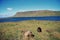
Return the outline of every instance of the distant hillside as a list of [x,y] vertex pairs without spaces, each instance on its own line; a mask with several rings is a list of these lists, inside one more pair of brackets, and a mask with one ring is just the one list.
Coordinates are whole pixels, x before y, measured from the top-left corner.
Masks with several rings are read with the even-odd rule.
[[12,17],[33,17],[44,16],[60,16],[60,11],[53,11],[45,10],[41,10],[39,11],[32,11],[22,12],[18,12]]

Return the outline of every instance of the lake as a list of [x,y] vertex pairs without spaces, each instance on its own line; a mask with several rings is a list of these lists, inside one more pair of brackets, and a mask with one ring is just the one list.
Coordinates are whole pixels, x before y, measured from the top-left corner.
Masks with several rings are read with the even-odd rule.
[[27,20],[42,20],[53,21],[60,21],[60,16],[46,16],[44,17],[16,17],[4,18],[0,18],[0,22],[14,22]]

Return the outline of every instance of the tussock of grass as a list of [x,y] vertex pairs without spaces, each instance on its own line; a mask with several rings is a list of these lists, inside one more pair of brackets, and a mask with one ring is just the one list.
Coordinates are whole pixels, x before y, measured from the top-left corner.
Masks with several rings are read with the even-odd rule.
[[[54,35],[56,36],[56,35],[60,35],[59,31],[60,32],[60,29],[58,29],[60,27],[60,21],[39,21],[39,20],[27,20],[27,21],[20,21],[20,22],[5,22],[5,23],[0,23],[0,39],[5,40],[7,39],[7,40],[15,40],[16,39],[16,40],[22,40],[22,38],[23,37],[21,32],[22,30],[29,30],[32,31],[35,36],[34,38],[35,38],[35,40],[54,40],[55,39],[57,40],[57,39],[60,39],[60,38],[59,38],[60,36],[59,37],[56,37],[56,38],[54,37]],[[42,32],[40,33],[37,32],[37,28],[40,27],[42,28]],[[59,32],[55,35],[54,32]],[[51,37],[51,33],[53,37]],[[45,31],[48,30],[48,31]],[[58,34],[59,33],[59,34]]]

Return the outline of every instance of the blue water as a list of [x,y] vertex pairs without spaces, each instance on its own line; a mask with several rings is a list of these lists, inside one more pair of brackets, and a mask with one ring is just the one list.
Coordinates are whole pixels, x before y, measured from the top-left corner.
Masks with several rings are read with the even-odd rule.
[[2,18],[1,17],[0,22],[14,22],[27,20],[42,20],[53,21],[60,21],[60,16],[48,16],[44,17],[14,17],[6,18]]

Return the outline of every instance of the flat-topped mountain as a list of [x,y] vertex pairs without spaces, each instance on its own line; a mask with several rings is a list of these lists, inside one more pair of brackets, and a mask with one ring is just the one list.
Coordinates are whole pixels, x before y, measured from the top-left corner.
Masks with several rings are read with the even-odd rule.
[[18,12],[12,17],[34,17],[45,16],[60,16],[60,11],[56,11],[44,10],[40,10],[38,11],[30,11],[22,12]]

